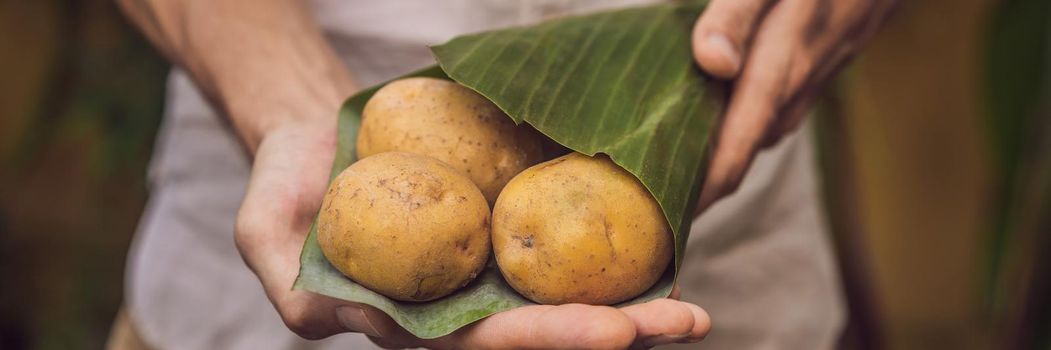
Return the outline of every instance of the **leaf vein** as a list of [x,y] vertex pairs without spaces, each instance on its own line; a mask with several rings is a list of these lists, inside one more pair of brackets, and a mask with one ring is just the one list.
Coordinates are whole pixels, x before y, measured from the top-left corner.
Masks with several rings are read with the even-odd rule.
[[543,119],[537,121],[545,125],[550,114],[551,109],[558,98],[561,91],[565,84],[573,74],[585,55],[587,53],[600,30],[608,21],[611,16],[607,16],[595,25],[589,33],[582,47],[574,58],[568,70],[568,74],[564,74],[552,94],[553,98],[550,99],[543,112],[536,117]]
[[459,66],[480,47],[482,46],[482,43],[486,42],[489,38],[493,37],[496,31],[491,31],[483,34],[483,36],[474,42],[470,48],[460,56],[456,63],[451,66],[449,70],[450,72],[459,70]]
[[[633,68],[636,63],[641,50],[652,38],[656,28],[659,27],[660,21],[652,21],[652,23],[647,29],[641,42],[636,45],[625,69],[621,70],[620,74],[613,84],[613,86],[619,86],[626,76],[629,71]],[[615,93],[611,93],[608,97],[602,112],[600,122],[596,127],[594,134],[601,134],[602,130],[605,126],[606,114],[612,104],[612,99],[619,94]],[[589,148],[594,148],[596,140],[593,136],[589,144]],[[624,39],[622,35],[618,40]]]

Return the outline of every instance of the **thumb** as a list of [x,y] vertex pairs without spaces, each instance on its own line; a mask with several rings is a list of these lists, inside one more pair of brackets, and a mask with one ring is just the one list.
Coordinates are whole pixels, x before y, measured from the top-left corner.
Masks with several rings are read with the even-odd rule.
[[735,78],[741,70],[744,55],[747,50],[748,43],[760,19],[774,0],[712,0],[695,25],[692,36],[693,48],[693,54],[696,61],[705,71],[714,76],[725,79]]

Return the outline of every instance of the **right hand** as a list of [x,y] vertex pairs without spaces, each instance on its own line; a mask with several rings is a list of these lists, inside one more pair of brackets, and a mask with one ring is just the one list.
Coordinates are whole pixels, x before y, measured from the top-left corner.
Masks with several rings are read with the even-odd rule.
[[345,332],[362,332],[379,345],[390,348],[419,347],[450,349],[528,348],[537,349],[606,348],[641,348],[677,342],[695,342],[704,338],[711,326],[708,314],[696,305],[672,299],[661,299],[622,308],[573,304],[556,306],[542,305],[522,307],[493,315],[444,337],[426,340],[414,337],[377,309],[291,288],[299,270],[299,253],[327,187],[329,171],[336,149],[336,132],[335,118],[317,121],[301,121],[277,127],[263,135],[257,149],[248,189],[237,219],[236,242],[244,261],[258,277],[266,293],[288,328],[304,338],[319,339]]
[[896,5],[897,0],[712,0],[695,25],[693,35],[694,56],[697,64],[714,77],[734,81],[729,101],[714,142],[714,150],[697,207],[697,215],[720,199],[736,191],[756,155],[761,149],[772,146],[799,126],[822,91],[823,87],[882,25]]

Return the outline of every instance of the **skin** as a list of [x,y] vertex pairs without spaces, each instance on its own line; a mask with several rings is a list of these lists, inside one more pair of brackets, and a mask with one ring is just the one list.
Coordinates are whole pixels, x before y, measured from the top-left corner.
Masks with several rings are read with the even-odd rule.
[[[227,116],[254,162],[250,182],[237,219],[234,237],[245,263],[256,274],[269,299],[289,329],[305,338],[317,339],[345,332],[362,332],[386,347],[567,349],[572,348],[639,348],[676,342],[700,341],[709,332],[712,321],[699,306],[670,298],[622,308],[574,304],[524,307],[494,315],[441,339],[421,340],[411,336],[376,309],[291,289],[297,273],[300,248],[325,191],[336,144],[336,114],[343,99],[357,88],[299,0],[118,0],[128,16],[169,60],[187,70],[215,108]],[[693,36],[694,55],[700,66],[709,73],[735,82],[700,202],[702,209],[735,190],[756,152],[799,124],[801,117],[821,86],[864,42],[889,13],[893,0],[713,0],[697,23]]]
[[334,266],[348,277],[370,289],[392,298],[405,301],[428,301],[447,295],[474,279],[488,260],[490,249],[490,210],[480,191],[463,173],[436,159],[411,153],[387,152],[364,158],[344,170],[332,183],[324,198],[319,216],[318,242],[325,256]]
[[651,287],[663,273],[674,253],[671,231],[657,203],[637,179],[604,156],[589,157],[579,153],[571,154],[531,167],[515,177],[502,192],[493,211],[493,247],[502,274],[519,293],[538,303],[549,304],[581,303],[599,305],[615,304],[637,296]]
[[463,172],[478,186],[490,204],[494,203],[502,188],[516,174],[541,160],[543,156],[539,135],[529,128],[519,127],[494,104],[475,92],[459,84],[447,80],[431,78],[407,78],[392,82],[379,90],[365,105],[356,149],[359,159],[382,152],[399,151],[426,155],[442,161]]
[[712,76],[734,81],[730,102],[723,118],[715,149],[698,205],[698,215],[719,199],[735,192],[758,151],[775,145],[785,135],[798,127],[826,82],[853,56],[884,22],[895,6],[897,0],[712,0],[693,29],[693,53],[698,64]]

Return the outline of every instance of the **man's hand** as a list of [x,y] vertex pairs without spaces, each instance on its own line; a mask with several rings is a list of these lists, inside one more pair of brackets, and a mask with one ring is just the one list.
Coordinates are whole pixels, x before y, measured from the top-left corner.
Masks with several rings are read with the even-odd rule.
[[573,305],[524,307],[496,314],[445,337],[431,340],[422,340],[412,336],[381,312],[373,308],[301,291],[292,291],[291,287],[298,273],[300,249],[327,187],[328,173],[336,147],[336,127],[334,118],[319,122],[290,124],[276,128],[262,138],[257,150],[250,183],[237,222],[236,241],[243,258],[259,278],[270,299],[289,328],[305,338],[318,339],[344,332],[360,332],[370,336],[373,341],[385,347],[424,347],[453,349],[520,348],[550,349],[589,348],[640,348],[677,342],[700,341],[711,327],[708,316],[699,306],[671,299],[662,299],[619,309],[602,306]]
[[710,74],[723,79],[735,79],[730,102],[724,116],[711,163],[698,207],[702,211],[718,199],[735,191],[759,148],[775,145],[785,133],[796,128],[826,81],[833,76],[882,23],[897,1],[890,0],[712,0],[696,24],[693,33],[694,56],[699,65]]

